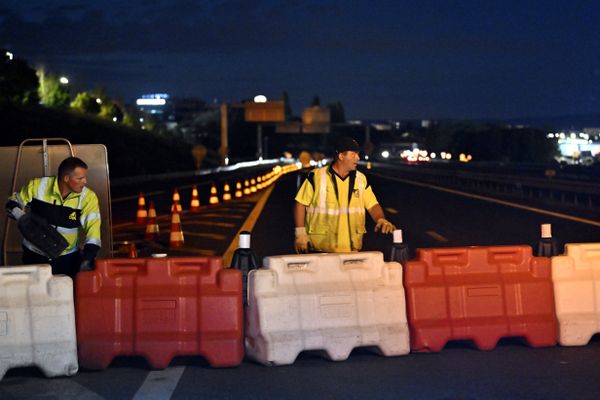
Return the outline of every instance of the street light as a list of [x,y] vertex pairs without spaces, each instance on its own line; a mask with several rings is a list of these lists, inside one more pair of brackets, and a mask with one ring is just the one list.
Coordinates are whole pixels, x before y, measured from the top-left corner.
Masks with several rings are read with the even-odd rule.
[[64,76],[62,76],[59,78],[59,82],[64,85],[67,85],[69,82],[68,78]]
[[264,95],[258,95],[254,97],[254,102],[257,103],[266,103],[267,101],[267,97]]

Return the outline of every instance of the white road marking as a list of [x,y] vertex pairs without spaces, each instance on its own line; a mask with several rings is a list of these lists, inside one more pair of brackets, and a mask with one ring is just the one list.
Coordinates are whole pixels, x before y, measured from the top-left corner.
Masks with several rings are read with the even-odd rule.
[[185,369],[185,366],[178,366],[176,367],[172,367],[162,370],[150,372],[143,383],[134,396],[132,400],[163,400],[170,399]]
[[434,231],[426,231],[426,234],[433,238],[439,242],[448,242],[448,239],[442,235]]
[[600,227],[600,222],[588,219],[551,211],[533,207],[485,196],[470,193],[438,186],[395,177],[391,177],[386,175],[375,173],[370,173],[383,178],[432,189],[475,199],[498,204],[542,214],[577,222],[594,226]]
[[184,236],[200,237],[205,238],[217,240],[224,240],[228,237],[226,235],[210,233],[202,232],[200,232],[184,231]]

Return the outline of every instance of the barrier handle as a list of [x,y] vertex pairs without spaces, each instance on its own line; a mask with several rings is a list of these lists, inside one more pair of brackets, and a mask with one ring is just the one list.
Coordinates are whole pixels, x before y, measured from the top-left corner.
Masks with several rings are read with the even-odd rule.
[[300,271],[309,269],[311,263],[310,261],[306,262],[304,261],[300,261],[302,262],[288,262],[287,265],[287,269],[289,270]]
[[353,269],[367,269],[368,265],[365,258],[355,258],[351,259],[347,259],[343,260],[342,264],[342,268],[346,270]]
[[24,271],[11,271],[8,267],[6,271],[0,271],[0,281],[5,282],[3,283],[12,282],[27,281],[32,282],[37,281],[38,271],[32,269]]
[[[113,264],[113,267],[108,269],[108,274],[112,276],[130,274],[134,274],[141,270],[145,269],[145,265],[137,262],[133,262],[129,263],[125,262],[122,262],[117,264]],[[95,270],[99,270],[98,265],[97,264]],[[131,259],[132,261],[137,259]]]

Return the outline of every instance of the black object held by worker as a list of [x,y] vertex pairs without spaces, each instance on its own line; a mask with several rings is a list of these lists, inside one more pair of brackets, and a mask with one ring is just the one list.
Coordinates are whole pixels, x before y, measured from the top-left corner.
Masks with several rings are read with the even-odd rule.
[[44,218],[33,213],[29,212],[22,216],[18,221],[17,226],[22,235],[26,239],[52,259],[57,259],[68,246],[68,243],[65,238],[52,227]]
[[541,257],[551,257],[559,255],[558,248],[556,239],[552,237],[551,224],[541,224],[541,237],[537,244],[537,247],[535,255]]
[[244,304],[247,304],[247,290],[248,274],[251,270],[260,268],[256,254],[250,247],[251,234],[247,231],[243,231],[240,233],[239,246],[234,252],[232,260],[231,267],[239,270],[242,272],[243,292],[243,300]]
[[407,245],[403,243],[402,230],[398,229],[393,232],[393,238],[394,242],[391,249],[390,257],[390,261],[395,261],[403,264],[410,259],[409,248]]

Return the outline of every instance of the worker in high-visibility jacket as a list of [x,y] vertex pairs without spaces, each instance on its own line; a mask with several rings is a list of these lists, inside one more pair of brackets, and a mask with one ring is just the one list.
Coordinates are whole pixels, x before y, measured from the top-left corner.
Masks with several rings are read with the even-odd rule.
[[375,232],[380,231],[385,234],[392,233],[396,228],[392,223],[385,219],[385,215],[364,175],[357,170],[360,149],[356,141],[347,137],[341,137],[336,144],[334,161],[331,165],[315,169],[311,171],[299,190],[295,198],[295,248],[298,253],[304,253],[309,251],[324,252],[342,252],[361,251],[365,231],[365,209],[376,223]]
[[[65,274],[74,278],[78,271],[93,269],[94,260],[101,246],[101,218],[98,199],[95,193],[90,189],[86,187],[88,166],[80,158],[70,157],[62,161],[58,169],[58,176],[35,178],[31,180],[17,192],[13,193],[6,204],[8,214],[17,221],[29,212],[42,217],[66,239],[66,248],[57,259],[50,259],[48,255],[26,239],[23,240],[23,264],[51,264],[53,274]],[[82,252],[79,242],[80,230],[85,238]]]

